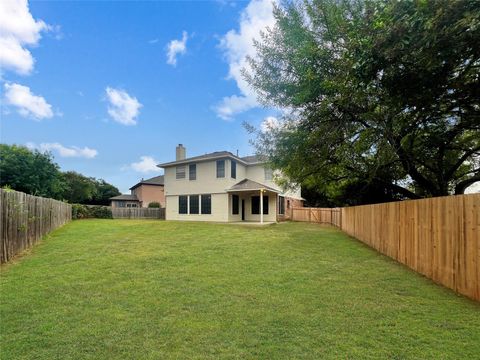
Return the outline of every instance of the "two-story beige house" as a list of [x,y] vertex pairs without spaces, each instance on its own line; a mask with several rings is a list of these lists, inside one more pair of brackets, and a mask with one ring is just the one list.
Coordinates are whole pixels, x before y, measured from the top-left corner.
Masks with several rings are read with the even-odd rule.
[[180,143],[176,149],[176,161],[157,165],[165,169],[164,177],[167,220],[181,220],[231,222],[244,221],[267,222],[274,222],[284,218],[292,206],[302,206],[303,202],[299,188],[295,191],[285,192],[274,182],[272,170],[256,156],[238,157],[227,151],[215,152],[186,159],[186,148]]

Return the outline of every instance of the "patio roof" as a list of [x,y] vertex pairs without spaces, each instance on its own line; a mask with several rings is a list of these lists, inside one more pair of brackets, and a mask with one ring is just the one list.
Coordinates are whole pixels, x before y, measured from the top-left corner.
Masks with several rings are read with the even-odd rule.
[[266,190],[271,192],[280,193],[280,191],[268,186],[249,179],[244,179],[231,187],[230,189],[227,189],[227,192],[234,192],[249,191],[253,191]]

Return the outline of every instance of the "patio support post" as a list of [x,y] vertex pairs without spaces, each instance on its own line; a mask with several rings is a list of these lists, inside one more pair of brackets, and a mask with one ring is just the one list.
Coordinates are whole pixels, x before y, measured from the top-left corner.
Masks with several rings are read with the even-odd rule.
[[260,223],[263,224],[263,191],[265,190],[261,189],[260,190]]

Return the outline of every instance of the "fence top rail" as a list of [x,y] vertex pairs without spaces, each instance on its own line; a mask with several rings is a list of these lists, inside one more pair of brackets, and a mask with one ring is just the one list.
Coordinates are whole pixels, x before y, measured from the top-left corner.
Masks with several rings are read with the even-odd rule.
[[392,204],[408,203],[426,201],[456,198],[462,198],[480,196],[480,193],[473,193],[471,194],[466,194],[450,195],[437,197],[433,197],[417,199],[412,199],[395,201],[379,203],[368,204],[349,206],[329,208],[327,207],[300,207],[292,206],[292,210],[302,210],[306,211],[311,209],[314,210],[322,210],[335,211],[339,211],[343,209],[360,208],[385,205]]
[[312,210],[329,211],[339,211],[343,208],[335,207],[337,208],[329,208],[311,207],[292,207],[293,210]]
[[0,188],[0,194],[10,194],[22,195],[25,196],[29,198],[33,198],[42,200],[46,201],[46,200],[55,202],[60,203],[67,206],[71,206],[73,204],[67,203],[67,202],[51,198],[45,197],[29,194],[23,192],[10,189],[4,189]]
[[369,207],[380,206],[392,204],[408,204],[416,202],[420,202],[435,201],[440,201],[443,199],[462,198],[480,196],[480,193],[472,193],[470,194],[465,194],[451,195],[435,197],[431,197],[418,199],[410,199],[395,201],[378,203],[349,206],[341,207],[340,209],[360,208]]

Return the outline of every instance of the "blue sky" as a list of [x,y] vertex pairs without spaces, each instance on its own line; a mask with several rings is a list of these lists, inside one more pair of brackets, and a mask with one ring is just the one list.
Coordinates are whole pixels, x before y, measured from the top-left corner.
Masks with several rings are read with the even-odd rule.
[[111,182],[124,192],[140,179],[161,174],[151,163],[171,161],[174,157],[176,144],[183,143],[191,156],[218,150],[239,151],[241,156],[254,152],[249,143],[250,136],[242,127],[243,120],[260,127],[265,120],[274,121],[274,109],[263,109],[256,103],[254,94],[240,77],[239,72],[245,64],[245,55],[253,55],[252,39],[262,29],[272,24],[271,2],[260,0],[233,3],[220,1],[172,2],[78,2],[5,0],[0,11],[1,37],[0,42],[1,86],[1,143],[20,144],[51,151],[63,170],[73,170]]

